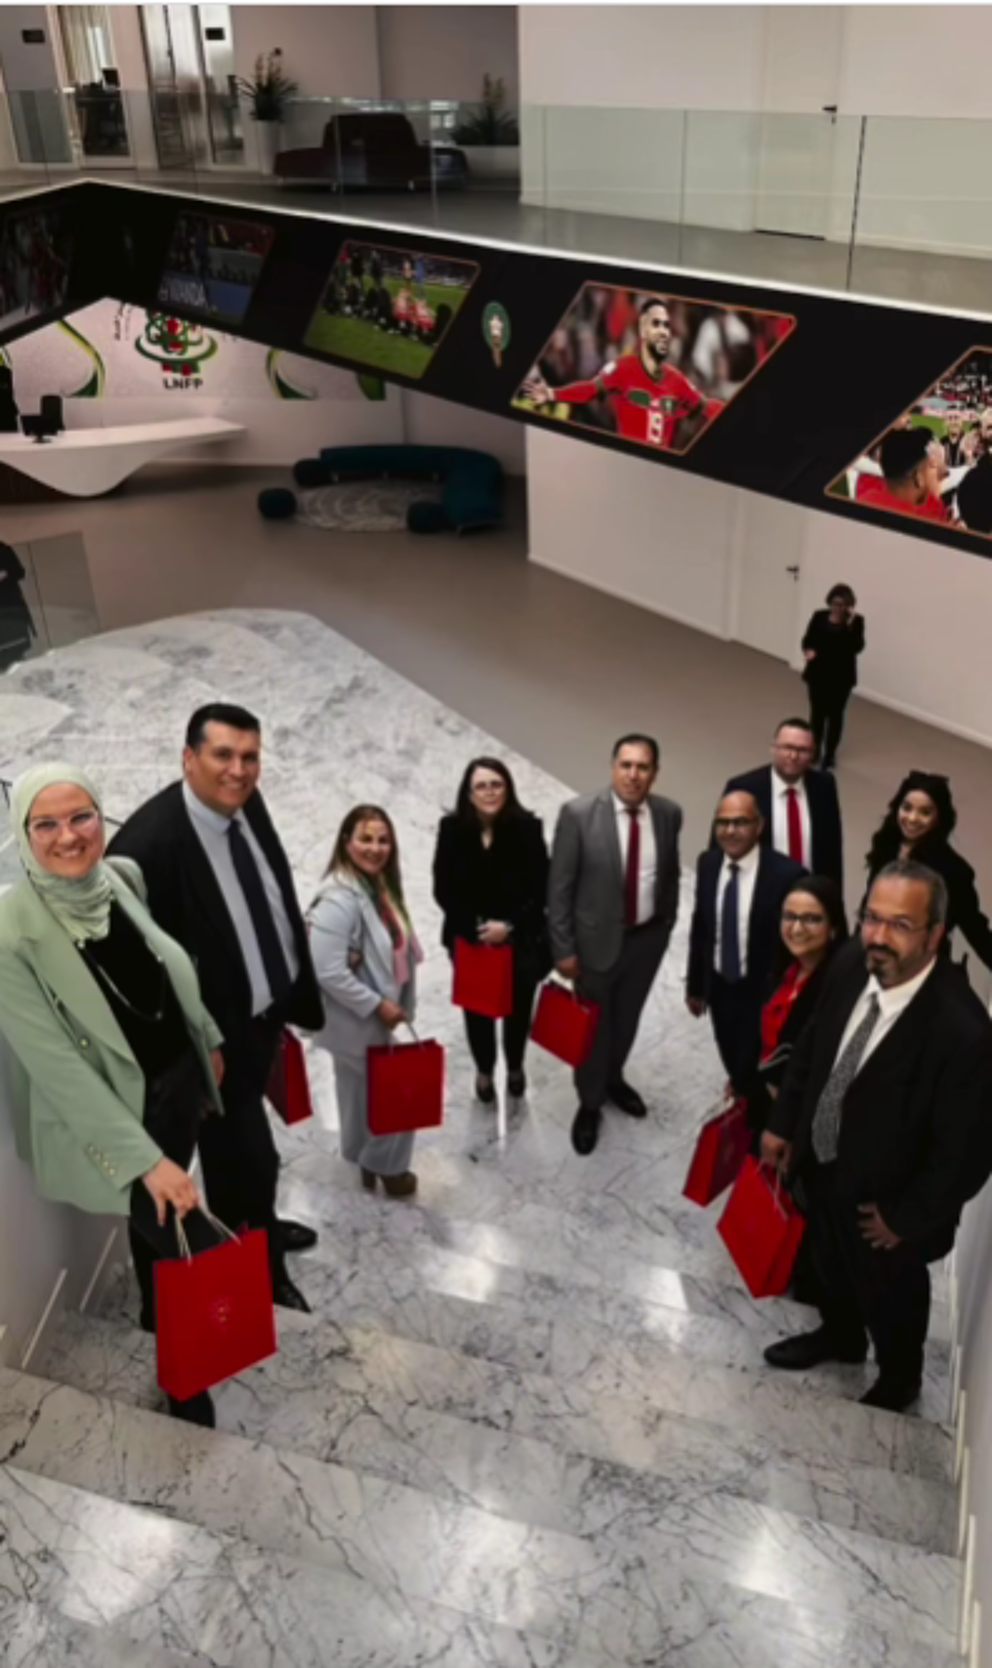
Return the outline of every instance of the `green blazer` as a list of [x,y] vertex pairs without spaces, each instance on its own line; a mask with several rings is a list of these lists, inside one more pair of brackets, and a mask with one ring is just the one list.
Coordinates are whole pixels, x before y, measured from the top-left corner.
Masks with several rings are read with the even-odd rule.
[[[39,1192],[93,1213],[128,1215],[131,1184],[154,1166],[163,1153],[144,1131],[145,1079],[102,991],[68,935],[26,878],[0,898],[0,1030],[10,1046],[9,1081],[18,1154],[33,1170]],[[185,950],[155,924],[144,903],[144,885],[139,866],[126,858],[107,859],[115,899],[165,965],[203,1070],[204,1087],[218,1113],[223,1110],[210,1065],[209,1050],[219,1047],[223,1037],[202,1003],[195,969]]]

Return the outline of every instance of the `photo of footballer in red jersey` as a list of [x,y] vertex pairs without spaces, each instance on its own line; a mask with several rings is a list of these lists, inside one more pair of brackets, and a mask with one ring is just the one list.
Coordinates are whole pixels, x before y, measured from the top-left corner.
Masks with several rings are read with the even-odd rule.
[[515,396],[514,406],[557,421],[613,433],[637,445],[680,454],[687,452],[796,324],[792,317],[700,303],[680,298],[587,283]]
[[915,518],[983,536],[992,535],[992,348],[974,347],[961,357],[849,465],[827,489],[828,495],[882,511]]

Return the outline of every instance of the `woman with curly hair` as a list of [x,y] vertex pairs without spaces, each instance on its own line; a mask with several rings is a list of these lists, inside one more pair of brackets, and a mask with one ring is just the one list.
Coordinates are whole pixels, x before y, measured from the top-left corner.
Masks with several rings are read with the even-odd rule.
[[941,875],[948,890],[948,915],[942,947],[947,951],[952,931],[957,927],[985,966],[992,970],[992,929],[979,901],[973,868],[949,842],[958,818],[946,776],[914,770],[905,777],[889,804],[887,812],[875,835],[867,857],[868,889],[884,865],[898,858],[913,858]]

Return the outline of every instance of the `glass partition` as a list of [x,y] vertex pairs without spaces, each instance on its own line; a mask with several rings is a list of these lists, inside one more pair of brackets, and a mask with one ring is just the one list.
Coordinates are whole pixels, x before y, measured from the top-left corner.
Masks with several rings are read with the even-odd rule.
[[10,545],[0,544],[0,673],[6,673],[20,663],[99,632],[100,627],[82,534],[65,533]]

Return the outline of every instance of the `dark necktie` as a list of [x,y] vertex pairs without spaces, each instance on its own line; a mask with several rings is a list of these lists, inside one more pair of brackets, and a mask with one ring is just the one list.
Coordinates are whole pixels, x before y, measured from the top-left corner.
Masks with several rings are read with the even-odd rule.
[[742,976],[739,925],[739,864],[731,862],[729,866],[729,879],[723,894],[720,927],[720,970],[723,980],[732,983],[739,982]]
[[637,925],[638,918],[640,854],[640,834],[638,809],[627,807],[627,812],[630,822],[625,871],[625,925],[629,928]]
[[816,1156],[821,1164],[831,1163],[837,1157],[841,1119],[845,1095],[856,1077],[865,1050],[879,1018],[880,1006],[877,995],[872,994],[867,1012],[835,1064],[823,1088],[814,1113],[811,1132],[812,1145]]
[[787,832],[789,857],[800,864],[804,863],[802,823],[797,791],[792,786],[786,789],[787,807]]
[[257,864],[237,820],[233,818],[228,822],[232,860],[249,909],[273,1003],[285,1002],[292,990],[293,983],[274,918]]

